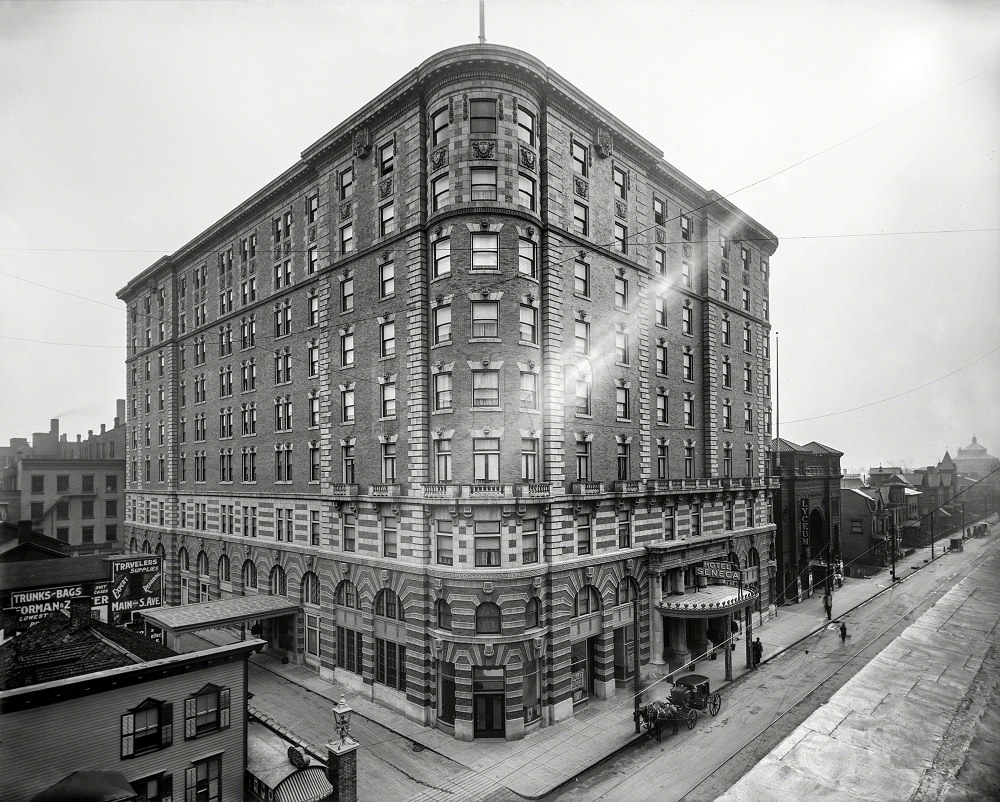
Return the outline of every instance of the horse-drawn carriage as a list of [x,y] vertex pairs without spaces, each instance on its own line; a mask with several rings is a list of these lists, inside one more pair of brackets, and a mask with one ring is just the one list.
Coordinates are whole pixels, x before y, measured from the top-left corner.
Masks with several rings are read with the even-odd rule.
[[721,696],[718,692],[712,693],[710,689],[710,681],[708,677],[696,674],[688,674],[674,680],[674,686],[671,690],[670,698],[673,703],[685,708],[698,710],[703,713],[707,711],[714,717],[719,713],[721,706]]
[[669,721],[676,735],[680,723],[684,722],[688,729],[693,729],[697,722],[698,711],[707,712],[714,717],[719,713],[721,706],[721,695],[717,692],[711,693],[709,679],[703,675],[689,674],[676,679],[667,700],[654,701],[637,709],[636,715],[650,737],[655,737],[659,743],[661,737],[662,727]]

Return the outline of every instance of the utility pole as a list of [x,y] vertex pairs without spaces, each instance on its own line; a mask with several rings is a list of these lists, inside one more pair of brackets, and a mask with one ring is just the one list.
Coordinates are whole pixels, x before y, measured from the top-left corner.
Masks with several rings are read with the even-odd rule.
[[965,503],[964,499],[961,503],[962,519],[962,530],[961,534],[963,541],[966,537],[966,522]]
[[640,723],[638,714],[640,703],[640,616],[639,598],[638,592],[633,600],[634,633],[633,642],[634,661],[633,665],[634,677],[634,707],[635,731],[637,735],[640,731]]
[[934,553],[934,541],[935,537],[934,526],[934,511],[932,510],[930,514],[930,530],[931,552],[931,561],[935,560]]
[[897,580],[896,573],[896,539],[894,514],[890,519],[889,530],[890,539],[891,557],[892,564],[891,571],[891,579],[894,584]]
[[824,599],[828,620],[832,620],[832,572],[833,568],[832,553],[832,548],[828,543],[827,548],[827,560],[825,586],[825,597]]

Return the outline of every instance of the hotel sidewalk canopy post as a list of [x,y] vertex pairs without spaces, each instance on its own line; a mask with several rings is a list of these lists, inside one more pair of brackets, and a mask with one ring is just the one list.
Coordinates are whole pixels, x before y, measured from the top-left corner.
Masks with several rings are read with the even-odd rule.
[[345,695],[341,695],[339,702],[332,710],[335,718],[336,739],[327,744],[327,765],[326,769],[327,779],[333,787],[332,802],[358,802],[357,787],[357,750],[360,743],[350,735],[349,728],[350,720],[353,710],[346,702]]

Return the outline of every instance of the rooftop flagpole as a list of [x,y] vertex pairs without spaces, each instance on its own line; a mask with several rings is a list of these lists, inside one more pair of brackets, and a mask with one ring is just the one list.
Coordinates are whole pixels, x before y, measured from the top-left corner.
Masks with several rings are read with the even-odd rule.
[[479,0],[479,26],[480,30],[479,35],[479,44],[486,44],[485,33],[485,0]]
[[776,429],[775,434],[776,438],[780,440],[780,345],[779,334],[776,330],[775,335],[775,425]]

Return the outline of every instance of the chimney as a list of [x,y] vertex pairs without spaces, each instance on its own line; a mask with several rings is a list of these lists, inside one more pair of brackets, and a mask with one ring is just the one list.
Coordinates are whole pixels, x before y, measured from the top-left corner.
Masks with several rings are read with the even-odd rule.
[[76,436],[76,441],[77,443],[81,443],[82,438],[81,434],[78,433]]
[[23,544],[30,543],[32,539],[33,529],[31,520],[20,520],[18,523],[18,543]]
[[71,624],[75,630],[89,627],[93,619],[91,609],[91,600],[88,596],[84,598],[75,598],[70,601],[69,614]]
[[119,426],[125,422],[126,414],[126,399],[116,399],[116,414],[114,423],[115,427]]
[[92,429],[88,430],[88,440],[94,439],[93,438],[93,434],[94,434]]
[[67,436],[65,433],[60,436],[60,442],[62,443],[66,443],[67,441]]
[[19,611],[14,608],[9,608],[3,610],[0,614],[0,627],[3,631],[5,638],[14,636],[17,632],[20,615]]
[[58,438],[60,426],[60,422],[58,418],[54,418],[50,420],[50,434],[52,434],[57,438]]
[[106,433],[106,426],[103,422],[100,427],[100,434],[103,435]]

